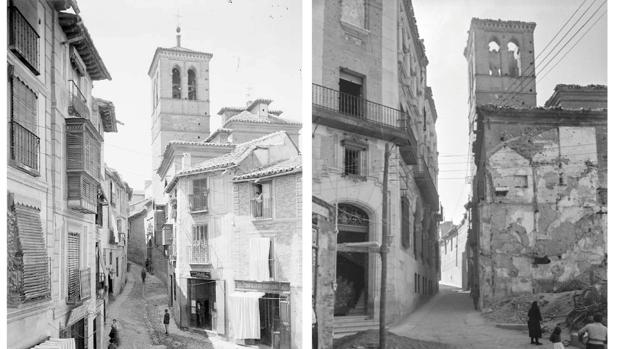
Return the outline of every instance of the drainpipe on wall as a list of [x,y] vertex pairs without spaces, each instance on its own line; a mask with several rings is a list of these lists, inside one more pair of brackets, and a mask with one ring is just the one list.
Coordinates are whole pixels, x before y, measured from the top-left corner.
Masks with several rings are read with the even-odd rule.
[[[51,84],[50,95],[51,102],[50,115],[51,152],[52,156],[51,167],[51,210],[52,234],[55,238],[56,226],[56,178],[56,163],[55,159],[56,149],[55,145],[56,143],[56,109],[57,105],[56,94],[56,78],[55,80],[56,68],[55,63],[56,51],[55,31],[56,19],[55,12],[52,16],[51,31],[52,53],[51,51],[50,84]],[[59,295],[60,300],[62,297],[62,290],[60,286]],[[60,274],[62,268],[59,261],[58,269]],[[60,250],[62,253],[62,240],[60,240]],[[58,279],[62,280],[61,275]],[[48,217],[50,213],[48,209]],[[63,282],[59,282],[61,286]],[[49,201],[49,195],[47,197]]]

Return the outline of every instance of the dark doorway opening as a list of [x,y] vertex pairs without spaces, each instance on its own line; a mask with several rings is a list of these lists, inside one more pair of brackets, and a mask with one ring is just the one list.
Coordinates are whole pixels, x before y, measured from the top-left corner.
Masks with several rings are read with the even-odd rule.
[[350,204],[338,204],[338,214],[339,232],[337,236],[337,242],[339,245],[339,250],[337,253],[336,276],[337,289],[335,295],[335,303],[334,316],[365,315],[369,314],[369,294],[369,256],[368,252],[352,252],[344,250],[345,243],[357,243],[369,241],[369,223],[368,214],[360,208]]
[[194,279],[188,279],[189,285],[190,326],[207,330],[213,330],[213,311],[216,298],[216,281],[212,280]]
[[363,79],[357,76],[341,72],[341,77],[339,80],[339,89],[340,93],[339,98],[339,111],[342,113],[357,116],[363,116],[364,114],[363,83]]

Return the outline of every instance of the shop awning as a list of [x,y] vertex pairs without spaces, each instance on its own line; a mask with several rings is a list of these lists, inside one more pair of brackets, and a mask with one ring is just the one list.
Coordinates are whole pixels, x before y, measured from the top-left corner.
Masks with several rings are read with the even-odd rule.
[[75,342],[74,338],[61,338],[63,339],[55,338],[51,338],[44,342],[31,348],[32,349],[75,349]]

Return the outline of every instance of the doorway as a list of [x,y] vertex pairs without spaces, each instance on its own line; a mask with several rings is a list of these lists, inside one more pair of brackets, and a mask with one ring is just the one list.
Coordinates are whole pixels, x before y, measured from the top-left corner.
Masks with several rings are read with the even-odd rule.
[[364,102],[363,97],[364,93],[364,82],[362,77],[344,71],[340,71],[339,88],[340,93],[339,98],[339,111],[342,113],[357,116],[364,116]]
[[[342,249],[337,252],[336,271],[336,284],[334,316],[365,315],[369,314],[369,252],[350,252]],[[339,232],[337,236],[337,244],[364,242],[369,241],[369,223],[368,214],[363,210],[351,204],[338,204],[338,212]]]
[[188,279],[189,284],[189,288],[190,326],[193,327],[208,330],[213,330],[214,325],[213,320],[213,310],[215,305],[216,295],[216,281],[212,280],[196,279]]

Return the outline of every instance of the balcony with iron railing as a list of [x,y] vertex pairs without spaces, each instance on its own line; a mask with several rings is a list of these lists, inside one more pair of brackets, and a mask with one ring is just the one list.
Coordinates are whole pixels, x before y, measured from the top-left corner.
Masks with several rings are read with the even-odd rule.
[[210,259],[209,246],[207,242],[203,241],[194,241],[188,248],[189,264],[200,264],[204,265],[211,264]]
[[39,76],[39,36],[37,32],[16,7],[12,6],[8,8],[9,31],[8,40],[8,47],[34,74]]
[[429,205],[435,210],[439,210],[439,198],[434,179],[427,164],[425,159],[422,156],[416,165],[412,167],[413,175],[414,179],[418,185],[419,188],[422,195]]
[[416,164],[418,146],[410,117],[401,111],[363,98],[313,83],[312,90],[313,122],[359,134],[391,141],[398,145],[402,156],[407,164]]
[[73,80],[69,80],[69,95],[70,101],[68,109],[68,114],[80,118],[89,119],[90,116],[90,112],[88,107],[88,103],[87,99],[78,86]]
[[201,193],[197,194],[190,194],[189,197],[189,203],[190,211],[193,212],[206,212],[208,209],[208,194],[206,193]]
[[261,199],[251,199],[250,204],[251,216],[255,219],[269,219],[273,218],[272,202],[272,198],[263,198]]
[[40,141],[39,137],[35,134],[15,121],[10,121],[10,163],[15,166],[35,176],[39,176],[39,163]]

